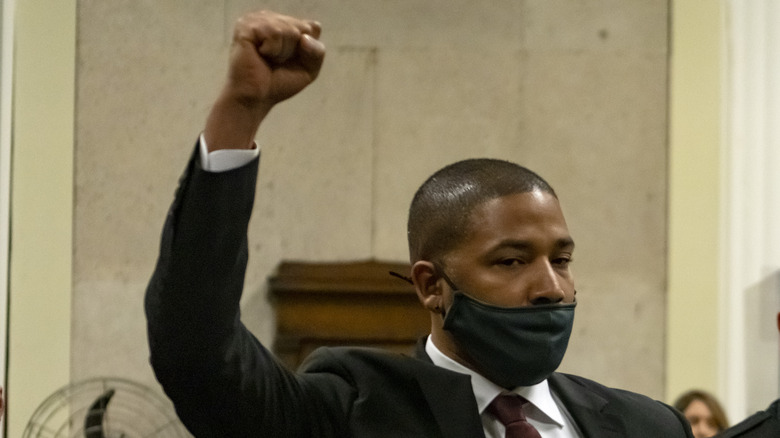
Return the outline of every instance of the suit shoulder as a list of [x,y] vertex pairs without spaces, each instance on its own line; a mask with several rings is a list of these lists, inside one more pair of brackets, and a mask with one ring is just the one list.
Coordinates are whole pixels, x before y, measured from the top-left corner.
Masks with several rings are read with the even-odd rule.
[[767,410],[758,412],[726,430],[716,437],[723,438],[737,438],[741,437],[748,438],[752,438],[775,437],[780,436],[780,420],[779,416],[780,406],[780,400],[773,403]]
[[579,376],[562,373],[555,373],[551,379],[554,386],[573,386],[580,387],[599,395],[608,401],[622,401],[628,403],[645,405],[646,404],[657,406],[667,406],[661,402],[644,395],[623,389],[609,387],[595,381]]
[[560,373],[554,373],[549,380],[553,392],[560,398],[575,417],[577,412],[598,412],[600,416],[607,418],[608,414],[618,421],[625,424],[628,429],[637,432],[626,436],[638,436],[643,431],[653,431],[659,436],[669,437],[676,436],[691,436],[689,426],[681,413],[669,405],[641,394],[621,389],[608,387],[595,381],[578,376]]
[[371,374],[386,375],[398,374],[403,375],[408,374],[410,370],[420,367],[436,367],[431,363],[406,355],[376,348],[354,347],[321,347],[312,352],[300,366],[299,371],[305,373],[313,373],[324,372],[353,375],[356,373],[362,375]]

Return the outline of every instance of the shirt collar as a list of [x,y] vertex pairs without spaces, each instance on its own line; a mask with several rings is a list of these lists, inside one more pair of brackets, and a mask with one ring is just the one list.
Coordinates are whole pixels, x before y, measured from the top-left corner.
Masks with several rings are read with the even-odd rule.
[[[425,349],[434,364],[442,368],[470,376],[473,390],[477,403],[480,416],[496,396],[507,391],[475,371],[470,369],[448,357],[437,348],[429,336],[426,342]],[[510,392],[520,395],[530,402],[533,407],[527,414],[531,418],[535,417],[541,421],[551,421],[560,426],[564,425],[563,414],[553,398],[547,379],[533,386],[522,386],[515,388]]]

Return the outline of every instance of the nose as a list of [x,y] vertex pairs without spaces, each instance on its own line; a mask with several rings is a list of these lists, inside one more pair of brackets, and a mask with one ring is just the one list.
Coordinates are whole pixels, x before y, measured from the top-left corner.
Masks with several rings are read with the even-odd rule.
[[556,271],[549,260],[545,258],[539,258],[535,264],[535,268],[533,274],[534,277],[530,285],[531,288],[528,297],[531,305],[553,304],[561,302],[565,299],[566,295],[561,277]]

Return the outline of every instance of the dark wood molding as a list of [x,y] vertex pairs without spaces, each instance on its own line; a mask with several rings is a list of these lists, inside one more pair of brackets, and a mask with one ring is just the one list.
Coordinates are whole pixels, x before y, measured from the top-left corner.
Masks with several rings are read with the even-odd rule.
[[296,368],[311,351],[320,346],[350,345],[376,347],[404,353],[411,353],[418,338],[430,332],[430,318],[428,312],[422,307],[412,286],[400,278],[391,275],[390,270],[408,277],[410,270],[410,264],[369,260],[354,262],[334,263],[282,262],[273,276],[269,278],[269,294],[276,311],[276,333],[273,350],[288,366]]

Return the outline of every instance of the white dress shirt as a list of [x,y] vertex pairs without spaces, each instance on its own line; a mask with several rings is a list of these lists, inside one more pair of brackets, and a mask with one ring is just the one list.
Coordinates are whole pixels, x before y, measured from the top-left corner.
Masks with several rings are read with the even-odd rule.
[[201,134],[199,140],[200,165],[203,170],[211,172],[222,172],[234,169],[243,166],[259,155],[259,149],[256,144],[252,149],[225,149],[209,152],[203,134]]
[[[528,422],[538,430],[542,438],[581,438],[582,435],[568,412],[560,401],[550,390],[547,379],[535,385],[527,387],[517,387],[512,392],[525,398],[529,403],[524,406],[523,410]],[[497,395],[508,392],[476,372],[464,366],[443,354],[433,343],[429,336],[425,347],[427,353],[435,365],[456,372],[469,375],[481,418],[486,438],[505,438],[505,427],[491,415],[484,411]]]

